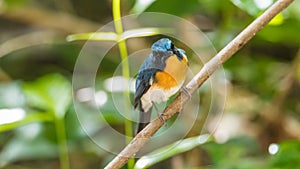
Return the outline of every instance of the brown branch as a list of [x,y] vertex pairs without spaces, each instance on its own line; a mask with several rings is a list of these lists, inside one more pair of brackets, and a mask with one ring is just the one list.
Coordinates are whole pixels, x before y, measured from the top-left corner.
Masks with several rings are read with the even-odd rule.
[[[274,17],[280,12],[292,3],[295,0],[279,0],[274,4],[260,16],[255,20],[246,28],[234,39],[226,46],[213,58],[208,62],[205,65],[187,85],[186,88],[189,93],[194,93],[212,74],[217,68],[227,60],[242,47],[260,30]],[[131,157],[141,149],[148,141],[151,137],[164,123],[158,118],[154,120],[141,131],[104,169],[114,169],[121,168],[128,160]],[[166,121],[176,114],[176,112],[180,112],[182,106],[188,101],[189,97],[185,92],[181,92],[174,100],[172,103],[170,103],[164,111],[163,114]]]
[[51,44],[56,42],[56,43],[60,42],[64,42],[64,39],[59,36],[60,34],[56,32],[50,31],[36,31],[31,33],[30,33],[19,36],[6,41],[4,43],[0,44],[0,58],[14,51],[25,48],[37,45],[44,44]]
[[60,31],[62,31],[69,34],[85,32],[94,31],[96,31],[101,25],[83,18],[66,13],[61,12],[57,12],[45,9],[41,9],[37,7],[31,7],[24,6],[20,7],[16,7],[11,9],[4,9],[4,11],[1,11],[0,16],[1,18],[5,18],[11,20],[17,21],[23,23],[32,25],[48,29],[52,29]]

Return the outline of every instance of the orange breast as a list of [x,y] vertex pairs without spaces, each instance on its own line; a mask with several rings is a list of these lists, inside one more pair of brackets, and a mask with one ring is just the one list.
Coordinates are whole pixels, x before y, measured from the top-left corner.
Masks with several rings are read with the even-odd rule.
[[167,90],[171,88],[175,87],[179,85],[177,81],[168,73],[164,72],[157,72],[155,78],[156,76],[156,81],[153,85],[153,88],[159,88]]
[[164,72],[157,72],[156,75],[155,80],[156,80],[153,85],[153,87],[155,87],[163,89],[170,89],[174,87],[179,87],[177,86],[182,85],[182,83],[185,79],[187,71],[188,66],[187,65],[188,60],[184,58],[181,62],[177,57],[178,56],[172,55],[174,56],[170,56],[166,61],[166,66],[163,71]]

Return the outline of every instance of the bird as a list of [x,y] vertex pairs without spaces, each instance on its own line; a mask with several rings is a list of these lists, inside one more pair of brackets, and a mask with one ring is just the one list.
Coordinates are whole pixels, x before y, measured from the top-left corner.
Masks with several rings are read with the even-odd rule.
[[157,103],[166,102],[169,98],[175,94],[181,89],[184,82],[186,78],[188,67],[188,60],[184,50],[181,49],[174,46],[173,42],[167,38],[162,38],[154,43],[151,47],[152,52],[146,58],[142,64],[139,70],[136,78],[134,100],[134,109],[139,109],[139,118],[137,126],[136,134],[138,133],[150,122],[151,118],[152,108],[155,108],[161,120],[164,119],[161,117],[155,104]]

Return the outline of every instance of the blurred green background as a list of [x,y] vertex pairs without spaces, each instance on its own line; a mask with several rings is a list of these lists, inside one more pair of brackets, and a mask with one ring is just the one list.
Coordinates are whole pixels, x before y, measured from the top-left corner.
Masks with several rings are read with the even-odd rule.
[[[113,20],[111,0],[93,1],[75,0],[48,1],[28,0],[0,0],[0,141],[0,168],[15,169],[46,168],[64,168],[85,169],[102,168],[115,156],[98,147],[87,135],[81,127],[72,103],[72,74],[76,60],[85,41],[66,42],[66,37],[71,34],[93,32]],[[227,90],[225,110],[217,129],[208,140],[201,142],[201,129],[204,123],[203,119],[199,118],[182,143],[175,146],[173,151],[155,158],[148,168],[168,168],[179,169],[183,168],[228,169],[247,169],[258,168],[291,169],[300,168],[300,60],[300,2],[296,1],[284,11],[278,15],[243,48],[224,64]],[[257,0],[189,0],[185,1],[175,0],[125,0],[121,2],[121,16],[146,12],[164,12],[184,18],[199,27],[211,41],[218,52],[252,21],[274,2],[274,0],[261,1]],[[101,72],[96,78],[96,84],[104,117],[117,131],[124,132],[124,120],[115,109],[110,96],[111,91],[104,87],[105,79],[110,78],[121,61],[117,45],[108,54],[99,68]],[[159,36],[148,38],[130,39],[127,46],[129,53],[139,49],[148,48]],[[210,104],[210,93],[205,85],[199,92],[201,97],[199,115],[208,112]],[[84,122],[93,126],[94,133],[100,132],[104,125],[86,114]],[[191,69],[199,71],[203,65],[191,63],[194,59],[190,57]],[[216,125],[216,119],[212,118],[204,125]],[[106,140],[114,145],[120,144],[120,140]],[[85,111],[89,112],[89,107],[83,107]],[[131,164],[122,168],[132,168]]]

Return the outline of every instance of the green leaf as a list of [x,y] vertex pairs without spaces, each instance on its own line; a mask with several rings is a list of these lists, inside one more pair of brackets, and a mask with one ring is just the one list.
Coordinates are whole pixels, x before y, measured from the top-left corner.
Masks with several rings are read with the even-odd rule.
[[14,129],[18,127],[29,123],[36,122],[53,121],[52,116],[49,115],[49,113],[44,113],[44,112],[42,113],[37,113],[27,114],[25,118],[19,121],[18,121],[11,123],[0,125],[0,132],[2,132]]
[[150,28],[145,28],[133,29],[125,31],[120,37],[119,41],[125,40],[130,38],[143,37],[152,36],[160,34],[170,33],[174,31],[170,28],[154,28],[148,27]]
[[52,112],[54,112],[55,117],[62,119],[64,116],[71,102],[71,86],[68,80],[66,79],[62,76],[58,74],[52,74],[40,78],[34,82],[25,83],[23,87],[25,92],[28,103],[32,106],[41,109]]
[[131,38],[143,37],[152,36],[160,34],[168,33],[172,33],[173,30],[170,28],[156,28],[148,27],[150,28],[145,28],[133,29],[125,31],[122,35],[118,36],[116,33],[112,32],[97,32],[91,33],[75,34],[67,36],[66,40],[68,41],[83,40],[87,40],[106,41],[113,41],[117,42],[125,40]]
[[146,0],[148,1],[142,0],[136,0],[134,5],[132,9],[131,10],[132,13],[140,13],[144,12],[145,9],[149,7],[152,3],[156,1],[157,0]]
[[283,23],[284,19],[283,15],[281,14],[283,13],[280,13],[276,15],[268,24],[269,25],[275,26],[280,25]]
[[156,150],[142,157],[136,162],[135,169],[147,168],[159,162],[169,158],[180,153],[182,153],[190,150],[198,146],[206,143],[210,141],[211,141],[210,136],[211,135],[206,134],[205,135],[201,135],[196,137],[189,138],[175,142],[175,143],[169,145]]
[[89,33],[75,34],[67,36],[66,40],[68,41],[83,40],[97,40],[101,41],[99,40],[106,41],[117,41],[118,37],[118,35],[116,33],[112,32],[92,32],[94,33]]

